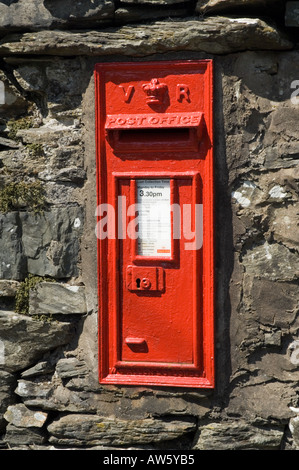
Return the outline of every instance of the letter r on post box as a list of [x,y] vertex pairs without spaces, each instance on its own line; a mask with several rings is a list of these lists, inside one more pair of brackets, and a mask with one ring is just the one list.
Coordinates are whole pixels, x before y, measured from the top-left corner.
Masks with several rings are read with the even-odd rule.
[[178,84],[176,88],[176,97],[177,101],[182,101],[184,98],[186,101],[190,101],[189,97],[190,91],[188,86],[183,84]]

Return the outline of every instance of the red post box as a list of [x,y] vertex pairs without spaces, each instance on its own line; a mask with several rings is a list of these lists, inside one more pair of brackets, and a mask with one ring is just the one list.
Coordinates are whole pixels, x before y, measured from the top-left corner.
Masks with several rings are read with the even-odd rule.
[[212,60],[196,61],[176,61],[98,64],[95,69],[96,91],[97,167],[98,194],[97,223],[99,278],[99,357],[100,383],[107,384],[152,385],[207,388],[214,388],[213,235],[213,163]]

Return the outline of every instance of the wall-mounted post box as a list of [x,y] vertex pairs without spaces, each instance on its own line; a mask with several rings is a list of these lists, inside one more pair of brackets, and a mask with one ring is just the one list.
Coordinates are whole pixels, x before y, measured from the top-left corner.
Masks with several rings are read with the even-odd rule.
[[97,228],[99,276],[99,357],[100,383],[108,384],[153,385],[210,388],[214,387],[213,250],[213,197],[212,60],[196,61],[174,61],[98,64],[95,69],[96,89],[97,172],[98,186]]

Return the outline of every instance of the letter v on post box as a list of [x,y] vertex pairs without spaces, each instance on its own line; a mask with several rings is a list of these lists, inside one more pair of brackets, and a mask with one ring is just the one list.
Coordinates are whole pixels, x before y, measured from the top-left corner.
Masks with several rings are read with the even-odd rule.
[[103,384],[117,384],[205,388],[213,388],[215,384],[214,363],[214,249],[213,148],[213,64],[211,60],[195,61],[171,61],[97,64],[95,68],[96,95],[97,223],[99,320],[99,381]]

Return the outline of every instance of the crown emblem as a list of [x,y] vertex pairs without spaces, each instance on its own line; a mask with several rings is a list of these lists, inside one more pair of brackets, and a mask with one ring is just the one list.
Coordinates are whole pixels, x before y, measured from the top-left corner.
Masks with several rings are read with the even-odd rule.
[[147,96],[146,100],[147,104],[161,104],[163,101],[165,94],[167,90],[167,85],[163,83],[160,83],[158,79],[157,78],[153,78],[150,82],[150,83],[143,84],[142,87],[143,91],[145,92]]

